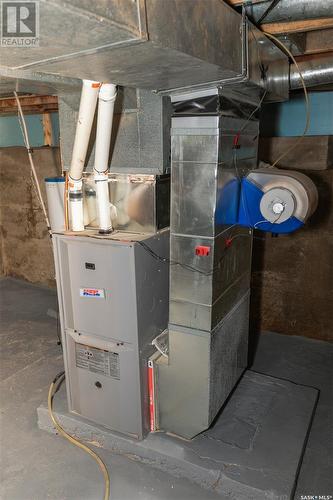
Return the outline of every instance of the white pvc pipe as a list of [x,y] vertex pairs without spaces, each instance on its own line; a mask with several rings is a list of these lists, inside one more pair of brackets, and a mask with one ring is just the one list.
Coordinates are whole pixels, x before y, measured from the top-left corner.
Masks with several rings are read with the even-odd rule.
[[107,173],[109,164],[109,155],[114,109],[114,105],[116,97],[116,85],[112,84],[102,84],[98,98],[99,101],[98,110],[95,157],[94,176],[96,188],[98,216],[99,220],[99,229],[101,233],[108,233],[112,231],[112,225],[108,185],[108,177]]
[[75,137],[72,156],[71,164],[69,172],[69,200],[70,222],[72,231],[84,231],[83,203],[82,182],[82,175],[85,163],[88,146],[94,117],[99,90],[101,85],[99,82],[88,80],[83,80],[82,90]]
[[108,165],[110,146],[114,109],[114,105],[116,97],[116,85],[112,84],[102,84],[98,97],[98,113],[97,122],[96,141],[95,160],[94,171],[101,173],[108,171]]
[[73,149],[71,164],[69,172],[69,177],[73,180],[81,180],[85,162],[92,126],[95,112],[98,95],[101,83],[89,80],[83,80],[82,90],[77,123],[76,131]]
[[99,225],[99,229],[100,233],[110,233],[112,230],[112,226],[110,205],[108,183],[108,177],[106,173],[102,174],[97,174],[95,171],[95,176],[96,196],[97,206]]

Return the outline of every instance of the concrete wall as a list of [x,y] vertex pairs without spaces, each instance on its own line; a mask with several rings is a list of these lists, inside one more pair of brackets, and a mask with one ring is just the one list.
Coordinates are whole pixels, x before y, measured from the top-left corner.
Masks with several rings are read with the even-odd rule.
[[[9,147],[0,149],[0,199],[1,261],[0,269],[3,275],[8,275],[23,279],[33,283],[40,283],[55,287],[53,258],[51,244],[46,228],[43,216],[32,182],[28,157],[24,147]],[[61,171],[59,148],[42,147],[34,149],[35,164],[45,200],[46,196],[43,179],[47,176],[59,175]]]
[[319,172],[306,172],[316,184],[319,192],[319,207],[305,227],[294,234],[275,237],[256,231],[253,250],[252,301],[251,311],[252,325],[255,329],[273,331],[285,334],[306,336],[326,340],[333,340],[333,169]]
[[[311,92],[309,96],[311,109],[311,125],[308,136],[318,136],[318,144],[312,147],[306,138],[296,151],[283,161],[280,166],[296,169],[305,168],[304,173],[312,178],[318,189],[319,195],[319,207],[304,228],[293,234],[274,238],[256,230],[253,252],[252,294],[251,323],[254,329],[267,330],[294,335],[301,335],[326,340],[333,340],[333,170],[332,151],[329,145],[323,146],[323,135],[333,135],[333,92]],[[304,128],[305,118],[304,96],[300,92],[292,95],[290,101],[284,103],[267,105],[263,107],[261,118],[261,135],[266,136],[265,141],[277,142],[276,137],[295,139],[301,134]],[[267,148],[259,148],[262,160],[273,160],[265,157],[264,152]],[[312,156],[312,160],[306,166],[302,160]],[[281,151],[276,151],[274,160],[282,151],[283,141],[280,142]],[[323,161],[323,156],[327,157],[327,161]],[[290,146],[284,143],[285,148]]]

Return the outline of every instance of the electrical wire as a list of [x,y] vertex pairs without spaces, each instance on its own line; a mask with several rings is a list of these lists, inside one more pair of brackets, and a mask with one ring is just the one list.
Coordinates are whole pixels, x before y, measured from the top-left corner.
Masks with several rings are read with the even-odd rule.
[[[303,140],[309,128],[310,120],[310,108],[308,94],[304,79],[296,60],[287,47],[278,39],[275,36],[268,33],[263,33],[277,43],[281,49],[286,51],[286,52],[294,63],[299,73],[303,88],[306,106],[306,121],[303,133],[294,143],[294,144],[278,157],[272,164],[272,168],[276,167],[279,162]],[[234,149],[233,160],[236,176],[241,183],[241,178],[237,164],[237,147],[240,134],[246,127],[251,118],[260,107],[268,91],[265,91],[258,105],[249,116],[239,131],[235,136],[234,143]],[[243,196],[243,192],[241,192],[241,201],[244,210],[249,217],[249,209],[248,209],[246,197]],[[269,221],[264,220],[256,223],[254,227],[255,229],[260,224],[265,223],[269,223]],[[280,217],[280,216],[272,223],[276,223]]]
[[294,63],[299,74],[303,89],[306,107],[306,121],[303,133],[294,143],[291,147],[290,147],[276,159],[272,165],[274,167],[287,155],[298,146],[298,145],[304,138],[309,129],[311,112],[310,111],[310,106],[307,88],[301,71],[295,58],[289,49],[278,38],[271,34],[266,32],[263,32],[265,36],[273,40],[281,49],[285,51]]
[[[152,250],[148,245],[141,241],[137,241],[138,244],[157,261],[171,265],[177,265],[187,270],[198,273],[205,276],[211,276],[220,269],[220,265],[232,243],[235,239],[242,236],[249,237],[252,235],[249,233],[238,233],[240,234],[233,235],[225,239],[225,247],[220,258],[215,265],[212,270],[208,271],[177,261],[172,260],[166,257],[162,257]],[[233,225],[221,233],[228,231],[236,225]]]
[[[221,261],[224,257],[224,252],[222,255],[219,261],[215,267],[210,271],[206,271],[202,269],[198,268],[195,267],[188,264],[182,263],[178,261],[174,261],[166,257],[162,257],[157,254],[147,245],[143,242],[141,241],[136,242],[145,249],[152,257],[160,262],[164,263],[168,263],[170,265],[178,265],[183,268],[187,270],[189,270],[193,272],[196,272],[205,276],[211,276],[219,266],[219,265]],[[226,246],[225,251],[227,248]]]
[[35,188],[37,193],[37,197],[39,201],[42,210],[49,235],[52,237],[51,227],[44,202],[42,196],[36,171],[33,159],[33,154],[32,149],[30,145],[28,132],[25,119],[17,92],[14,90],[14,95],[17,103],[18,109],[18,117],[21,130],[25,146],[27,150],[28,155],[31,169],[34,181]]
[[252,117],[260,108],[266,96],[267,92],[267,90],[265,90],[258,104],[248,117],[241,128],[238,133],[239,134],[244,131],[250,121]]
[[86,445],[66,432],[56,419],[53,412],[53,399],[55,394],[59,389],[61,385],[65,378],[65,372],[60,372],[54,379],[51,384],[49,389],[48,396],[48,409],[50,417],[55,427],[60,434],[71,443],[76,446],[80,448],[86,452],[95,459],[99,466],[103,474],[104,478],[105,485],[104,496],[104,500],[109,500],[110,494],[110,480],[108,471],[106,465],[98,455]]
[[69,229],[69,222],[68,203],[68,188],[69,184],[68,173],[67,171],[65,174],[65,180],[64,199],[64,204],[65,222],[65,230],[68,231]]

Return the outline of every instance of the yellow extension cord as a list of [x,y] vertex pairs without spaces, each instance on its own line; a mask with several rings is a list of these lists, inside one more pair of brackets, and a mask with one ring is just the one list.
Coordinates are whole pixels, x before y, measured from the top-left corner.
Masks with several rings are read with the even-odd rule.
[[70,442],[74,445],[80,448],[86,452],[95,459],[103,473],[105,485],[104,500],[109,500],[110,492],[110,480],[108,471],[106,466],[100,457],[92,450],[87,446],[66,432],[58,422],[55,417],[53,411],[53,397],[60,385],[63,381],[65,377],[65,374],[60,377],[54,379],[50,386],[48,394],[48,409],[50,417],[55,427],[60,434]]

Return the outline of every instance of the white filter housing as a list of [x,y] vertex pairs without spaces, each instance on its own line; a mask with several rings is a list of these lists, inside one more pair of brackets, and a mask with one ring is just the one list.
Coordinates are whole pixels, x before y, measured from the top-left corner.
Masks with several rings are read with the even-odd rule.
[[51,229],[52,232],[59,233],[65,231],[65,198],[64,200],[65,192],[65,177],[51,177],[45,179],[46,193],[47,194],[48,212]]

